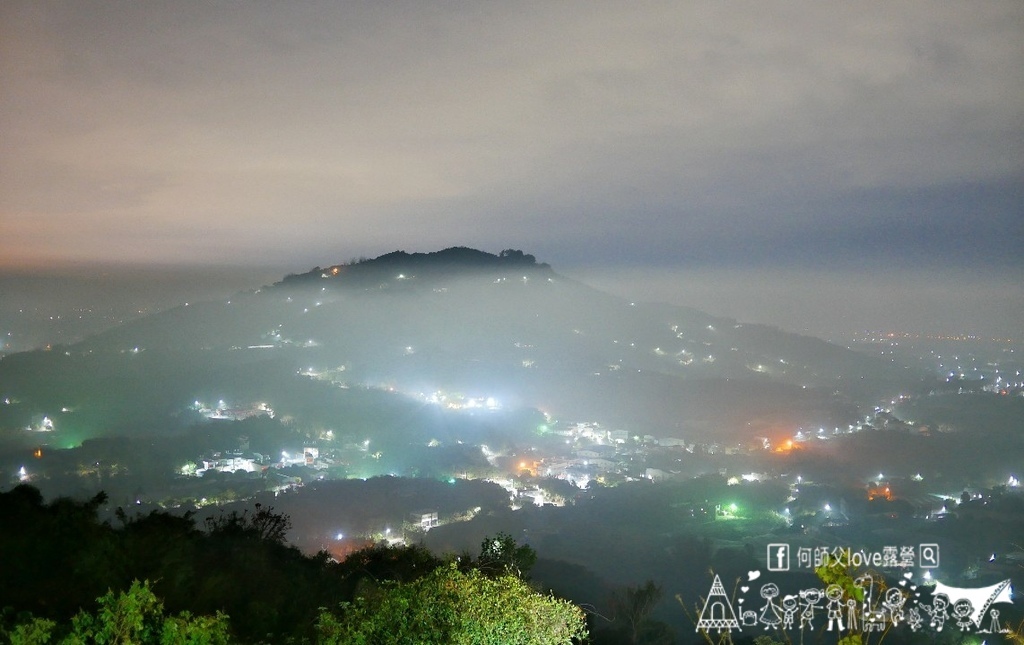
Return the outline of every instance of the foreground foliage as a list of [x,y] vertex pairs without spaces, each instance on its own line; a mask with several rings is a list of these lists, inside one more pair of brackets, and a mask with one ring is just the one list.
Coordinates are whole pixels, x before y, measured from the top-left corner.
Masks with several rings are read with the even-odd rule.
[[551,645],[569,643],[586,635],[585,619],[581,609],[569,602],[538,593],[515,575],[508,572],[491,578],[475,568],[463,573],[454,562],[436,569],[430,575],[408,583],[392,583],[382,586],[376,593],[359,598],[355,603],[343,606],[339,616],[323,609],[318,626],[321,643],[363,645],[390,643],[508,645]]
[[135,581],[127,592],[115,594],[112,590],[97,600],[99,607],[95,613],[79,612],[67,626],[45,618],[35,618],[17,626],[7,635],[12,645],[33,645],[43,643],[60,643],[64,645],[99,643],[114,645],[144,643],[158,643],[162,645],[224,645],[230,642],[228,620],[224,614],[194,617],[187,612],[168,617],[164,612],[163,602],[154,595],[148,584]]

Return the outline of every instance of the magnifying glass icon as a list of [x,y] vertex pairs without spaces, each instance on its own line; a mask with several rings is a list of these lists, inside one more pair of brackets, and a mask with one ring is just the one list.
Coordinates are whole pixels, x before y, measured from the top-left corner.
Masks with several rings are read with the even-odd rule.
[[936,544],[921,544],[919,547],[919,566],[922,568],[937,568],[939,565],[939,546]]

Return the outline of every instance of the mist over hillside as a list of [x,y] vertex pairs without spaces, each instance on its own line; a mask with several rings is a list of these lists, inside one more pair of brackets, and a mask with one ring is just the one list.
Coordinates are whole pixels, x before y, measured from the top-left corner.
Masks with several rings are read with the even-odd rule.
[[[175,414],[192,402],[213,396],[230,401],[271,401],[314,382],[391,388],[421,401],[440,392],[495,399],[505,408],[535,408],[565,419],[596,419],[642,434],[743,440],[791,431],[800,426],[833,426],[878,393],[923,377],[908,368],[777,329],[714,317],[691,308],[633,302],[590,288],[515,250],[494,255],[462,247],[429,254],[392,253],[375,259],[320,268],[217,300],[192,302],[131,321],[50,353],[8,356],[0,373],[5,394],[18,398],[25,415],[52,414],[51,407],[74,409],[76,418],[120,414],[117,425]],[[95,401],[105,401],[101,415]]]
[[131,320],[162,311],[187,302],[223,297],[278,278],[285,270],[265,267],[124,265],[90,264],[18,269],[0,269],[0,355],[35,349],[57,344],[68,345]]

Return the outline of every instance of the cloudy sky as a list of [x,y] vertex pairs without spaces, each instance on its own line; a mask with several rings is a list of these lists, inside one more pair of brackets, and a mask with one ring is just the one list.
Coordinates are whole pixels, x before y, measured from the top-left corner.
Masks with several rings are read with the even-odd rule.
[[396,250],[432,250],[454,245],[524,249],[558,267],[677,273],[751,272],[784,276],[869,268],[918,276],[938,268],[984,281],[991,271],[1012,286],[1024,275],[1024,2],[739,3],[553,2],[59,2],[4,0],[0,7],[0,261],[9,266],[92,261],[312,266]]

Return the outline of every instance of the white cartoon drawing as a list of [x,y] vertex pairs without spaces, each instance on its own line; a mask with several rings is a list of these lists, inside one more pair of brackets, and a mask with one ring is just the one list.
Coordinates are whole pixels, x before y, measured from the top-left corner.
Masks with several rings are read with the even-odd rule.
[[884,608],[874,608],[874,578],[869,574],[865,574],[855,579],[854,584],[858,587],[863,590],[863,600],[861,604],[861,622],[864,631],[868,633],[876,631],[883,632],[887,621]]
[[800,591],[799,595],[802,600],[803,611],[801,612],[800,629],[802,630],[806,627],[813,631],[814,609],[818,602],[823,598],[820,589],[813,588]]
[[827,631],[833,631],[833,624],[838,632],[844,629],[842,621],[842,604],[843,588],[836,584],[832,584],[827,587],[825,594],[828,601],[827,606],[828,615],[827,620]]
[[854,598],[849,598],[846,603],[847,607],[847,629],[852,632],[857,630],[857,602]]
[[748,627],[752,627],[757,625],[757,613],[753,610],[747,610],[742,612],[742,622],[743,626]]
[[885,591],[882,604],[886,613],[887,613],[889,622],[895,627],[904,619],[904,614],[903,607],[906,601],[906,598],[898,587],[891,587]]
[[861,610],[863,615],[872,608],[874,585],[874,578],[869,574],[864,574],[854,580],[854,585],[863,590],[863,598]]
[[775,605],[774,600],[780,593],[778,586],[773,583],[767,583],[761,587],[760,596],[766,600],[766,605],[762,608],[759,621],[765,625],[765,629],[776,629],[782,620],[778,607]]
[[929,625],[935,631],[941,632],[944,626],[944,623],[947,617],[946,612],[949,602],[948,598],[944,593],[939,593],[933,596],[932,605],[930,606],[923,604],[921,606],[931,617]]
[[913,632],[919,631],[923,623],[923,619],[917,607],[912,607],[907,614],[907,622]]
[[999,615],[1000,613],[998,609],[991,609],[989,613],[990,617],[990,626],[988,630],[979,630],[979,633],[1009,633],[1009,629],[1002,629],[999,620]]
[[980,588],[962,588],[947,586],[936,580],[934,594],[944,594],[949,601],[954,604],[961,599],[969,600],[973,609],[970,615],[971,621],[980,633],[986,631],[981,629],[986,616],[991,616],[990,611],[992,605],[998,603],[1012,603],[1012,596],[1011,581],[1007,579],[996,584]]
[[878,632],[884,631],[887,622],[887,618],[884,609],[871,609],[865,612],[862,616],[862,621],[864,632],[869,633],[877,631]]
[[798,609],[798,601],[797,596],[791,595],[787,595],[782,599],[783,621],[783,629],[786,630],[792,629],[794,622],[795,615]]
[[715,629],[720,633],[725,630],[741,629],[731,602],[726,593],[718,575],[716,574],[700,615],[696,629],[698,631],[708,631]]
[[956,622],[961,631],[968,631],[973,623],[971,616],[973,612],[973,606],[970,599],[962,598],[953,603],[952,613],[952,617],[956,619]]
[[[984,588],[956,588],[935,581],[930,604],[920,601],[913,592],[917,587],[908,583],[911,578],[905,574],[897,586],[888,587],[883,580],[879,582],[879,599],[875,598],[875,579],[866,573],[853,581],[863,592],[863,598],[849,597],[842,586],[830,583],[825,589],[811,588],[783,596],[778,585],[770,581],[760,587],[760,595],[765,601],[761,607],[744,609],[742,597],[735,608],[724,590],[720,578],[716,575],[699,617],[697,631],[709,632],[717,629],[719,633],[750,628],[770,630],[814,629],[815,609],[819,608],[826,612],[826,624],[821,631],[871,634],[875,632],[884,633],[888,626],[898,627],[904,624],[914,633],[926,628],[940,634],[949,620],[960,633],[974,632],[980,634],[1008,633],[1000,621],[1000,610],[991,606],[996,603],[1012,603],[1012,592],[1009,579]],[[751,588],[744,586],[741,590],[745,593]]]

